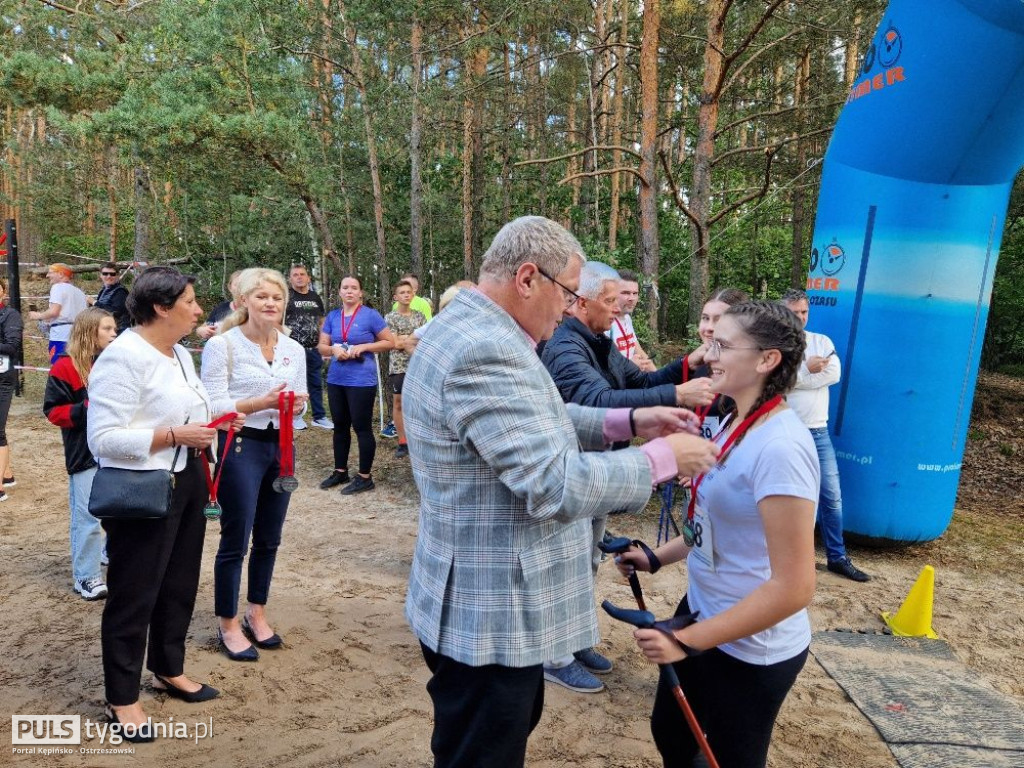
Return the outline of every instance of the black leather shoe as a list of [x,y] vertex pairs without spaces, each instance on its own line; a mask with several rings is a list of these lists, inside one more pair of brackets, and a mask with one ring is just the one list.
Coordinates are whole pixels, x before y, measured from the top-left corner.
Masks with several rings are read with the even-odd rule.
[[347,487],[341,490],[341,495],[350,495],[372,490],[376,487],[372,478],[367,478],[357,474],[357,475]]
[[105,708],[105,713],[110,723],[111,730],[116,729],[121,735],[124,740],[130,743],[148,743],[153,742],[155,738],[152,732],[152,724],[147,723],[137,727],[131,728],[132,732],[130,736],[125,730],[125,726],[121,723],[111,705],[106,703]]
[[841,560],[830,562],[827,565],[828,571],[845,577],[856,582],[866,582],[870,580],[870,576],[854,566],[848,557]]
[[259,657],[258,651],[252,645],[240,652],[234,652],[229,649],[224,641],[223,635],[220,629],[218,629],[218,637],[222,650],[231,661],[257,661]]
[[189,703],[198,703],[210,700],[219,696],[220,692],[216,689],[205,684],[201,684],[201,688],[196,691],[186,691],[173,685],[164,677],[154,673],[154,680],[161,685],[152,685],[154,691],[165,693],[173,697]]
[[250,637],[257,647],[264,649],[276,649],[281,647],[283,643],[282,638],[277,634],[272,634],[269,638],[262,640],[258,639],[254,631],[245,617],[241,621],[242,630]]
[[350,482],[350,477],[348,471],[341,472],[343,471],[334,470],[331,475],[324,479],[319,485],[320,489],[327,490],[332,488]]

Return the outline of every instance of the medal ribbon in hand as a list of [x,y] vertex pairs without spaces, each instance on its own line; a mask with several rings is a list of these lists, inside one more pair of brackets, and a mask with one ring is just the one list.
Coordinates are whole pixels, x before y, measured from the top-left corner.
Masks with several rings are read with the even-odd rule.
[[298,488],[298,482],[294,475],[294,455],[293,428],[294,408],[296,396],[294,391],[278,393],[279,429],[279,476],[273,481],[272,488],[279,493],[292,493]]
[[[204,509],[204,516],[210,520],[217,520],[221,517],[222,509],[217,499],[219,484],[228,452],[234,435],[234,427],[228,430],[222,455],[215,475],[211,470],[208,456],[205,450],[201,453],[205,469],[205,477],[209,493],[209,500]],[[207,428],[216,428],[222,424],[230,422],[237,418],[238,413],[227,413],[207,425]]]

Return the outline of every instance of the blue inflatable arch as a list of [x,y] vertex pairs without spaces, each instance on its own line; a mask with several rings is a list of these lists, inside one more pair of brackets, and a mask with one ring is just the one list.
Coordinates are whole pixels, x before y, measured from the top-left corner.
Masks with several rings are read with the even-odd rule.
[[831,336],[843,365],[843,380],[830,391],[830,423],[840,466],[846,530],[866,538],[903,542],[927,541],[941,536],[952,518],[999,247],[1013,180],[1024,162],[1024,0],[894,0],[884,15],[852,87],[826,154],[808,278],[811,309],[809,328]]

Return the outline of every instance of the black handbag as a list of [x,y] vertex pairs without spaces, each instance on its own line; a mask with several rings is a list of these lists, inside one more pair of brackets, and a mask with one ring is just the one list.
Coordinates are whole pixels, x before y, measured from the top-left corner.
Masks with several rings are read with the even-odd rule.
[[[175,480],[173,471],[182,447],[178,445],[174,453],[171,470],[160,469],[138,470],[110,467],[100,467],[95,474],[91,489],[88,508],[91,515],[99,520],[163,519],[167,517],[170,509]],[[180,365],[183,377],[185,377],[184,368]]]
[[[89,500],[89,513],[100,520],[160,519],[168,517],[175,480],[173,472],[163,469],[135,470],[111,467],[100,467],[94,477]],[[172,468],[177,461],[179,446],[172,463]]]

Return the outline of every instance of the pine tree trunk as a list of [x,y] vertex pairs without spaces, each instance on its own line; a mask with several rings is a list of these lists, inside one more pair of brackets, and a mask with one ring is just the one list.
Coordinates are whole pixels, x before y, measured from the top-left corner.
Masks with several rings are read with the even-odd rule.
[[640,223],[640,268],[645,278],[643,288],[651,333],[657,342],[659,335],[658,297],[659,243],[657,201],[656,154],[658,115],[658,44],[660,20],[659,0],[645,0],[643,16],[643,37],[641,45],[640,66],[642,112],[640,149],[641,159],[639,171],[641,178],[639,193]]
[[421,106],[420,94],[423,67],[422,50],[423,29],[419,16],[413,15],[411,36],[413,89],[412,96],[412,116],[410,134],[410,271],[422,277],[423,253],[422,204],[421,151]]

